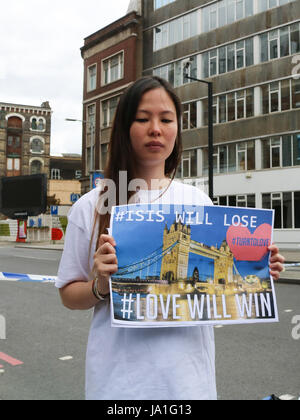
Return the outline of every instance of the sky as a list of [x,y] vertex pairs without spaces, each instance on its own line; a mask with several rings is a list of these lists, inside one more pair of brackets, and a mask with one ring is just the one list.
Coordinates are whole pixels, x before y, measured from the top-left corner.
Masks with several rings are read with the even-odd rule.
[[82,119],[83,65],[80,49],[84,44],[84,38],[99,30],[125,15],[129,4],[129,0],[16,0],[1,3],[0,24],[0,102],[38,106],[48,100],[52,109],[51,155],[60,155],[64,153],[81,153],[82,129],[80,122],[66,122],[66,118]]

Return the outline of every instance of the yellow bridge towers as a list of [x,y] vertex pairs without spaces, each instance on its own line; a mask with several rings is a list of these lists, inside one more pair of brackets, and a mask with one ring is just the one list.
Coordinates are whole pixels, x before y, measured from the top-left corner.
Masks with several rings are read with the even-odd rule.
[[189,280],[188,276],[189,254],[191,253],[205,257],[214,260],[214,284],[217,285],[221,284],[226,285],[234,281],[233,274],[234,261],[233,260],[233,255],[225,239],[218,250],[216,247],[208,247],[207,245],[191,240],[191,227],[183,224],[181,222],[175,223],[168,229],[166,224],[163,235],[163,251],[170,247],[175,243],[177,244],[170,252],[163,257],[161,269],[161,280],[168,280],[170,283],[182,281],[192,281],[195,283],[201,281],[199,278],[199,266],[192,267],[193,271],[193,276]]

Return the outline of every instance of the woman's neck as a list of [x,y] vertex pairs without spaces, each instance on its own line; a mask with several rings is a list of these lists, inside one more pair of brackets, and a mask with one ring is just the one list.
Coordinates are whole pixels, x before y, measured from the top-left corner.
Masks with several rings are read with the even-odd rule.
[[136,172],[136,178],[142,179],[147,183],[148,187],[149,190],[153,190],[162,189],[167,187],[170,181],[170,179],[165,176],[164,171],[164,167],[163,169],[160,167],[156,168],[150,167],[142,167],[144,168],[139,168]]

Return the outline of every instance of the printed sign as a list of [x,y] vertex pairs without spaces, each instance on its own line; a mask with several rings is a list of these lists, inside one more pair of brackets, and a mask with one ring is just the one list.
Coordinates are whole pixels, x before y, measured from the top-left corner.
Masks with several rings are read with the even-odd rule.
[[125,206],[114,207],[111,219],[111,233],[117,244],[118,272],[111,278],[111,295],[112,325],[120,327],[159,327],[269,322],[278,322],[278,316],[273,281],[269,273],[269,263],[270,253],[268,249],[272,242],[274,211],[231,207],[192,207],[173,205],[138,204]]

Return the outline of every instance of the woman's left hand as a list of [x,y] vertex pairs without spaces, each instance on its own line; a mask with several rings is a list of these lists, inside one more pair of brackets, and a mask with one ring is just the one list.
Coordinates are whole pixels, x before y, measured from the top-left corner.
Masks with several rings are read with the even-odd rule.
[[274,280],[278,280],[280,276],[280,273],[284,270],[284,266],[283,265],[285,261],[285,258],[281,255],[279,253],[279,249],[276,245],[272,244],[268,249],[271,251],[270,266],[269,264],[270,269],[270,273]]

